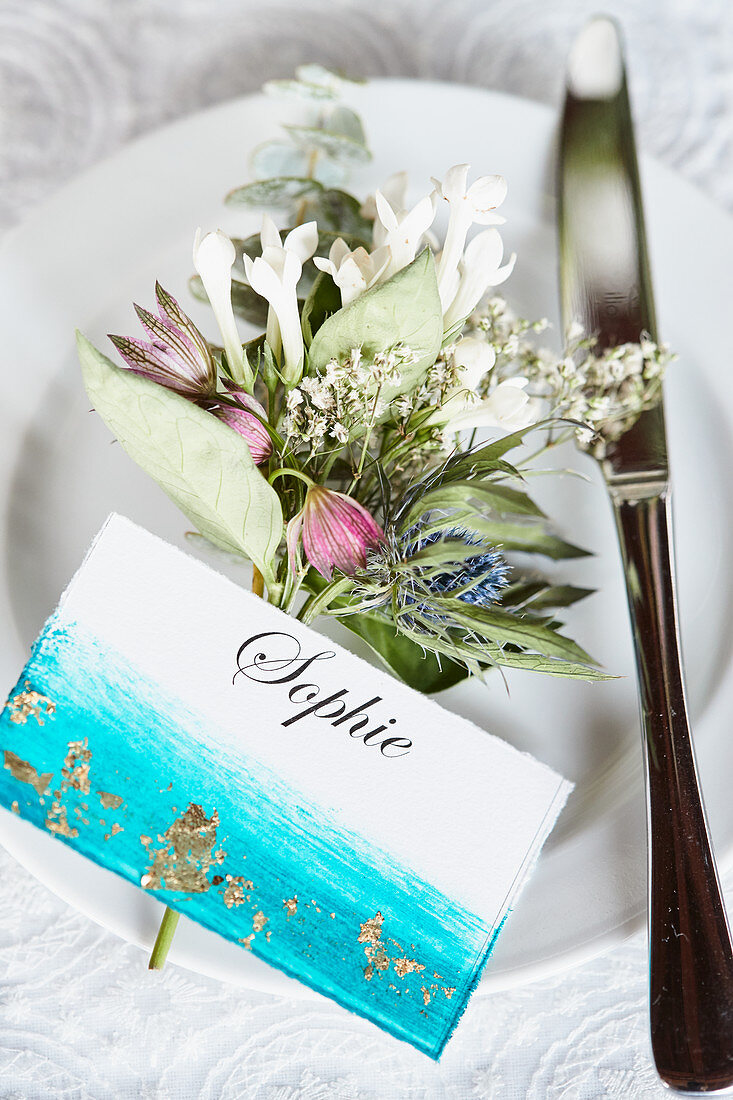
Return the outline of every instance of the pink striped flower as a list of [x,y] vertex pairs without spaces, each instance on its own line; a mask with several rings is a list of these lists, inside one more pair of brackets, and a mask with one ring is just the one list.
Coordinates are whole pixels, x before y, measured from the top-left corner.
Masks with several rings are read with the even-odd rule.
[[247,443],[254,463],[258,465],[267,459],[272,454],[272,440],[262,421],[267,419],[266,411],[259,401],[241,389],[229,386],[229,396],[238,402],[239,408],[228,405],[213,405],[210,410],[222,421],[243,437]]
[[370,514],[359,502],[344,494],[315,485],[310,485],[303,508],[288,524],[287,539],[291,568],[296,571],[296,549],[302,531],[302,542],[306,560],[324,577],[330,581],[334,567],[346,575],[353,575],[366,565],[366,552],[380,543],[384,536],[383,531]]
[[155,291],[158,308],[157,316],[137,305],[135,309],[139,319],[149,338],[144,340],[113,335],[109,337],[131,370],[185,397],[193,399],[212,393],[216,387],[217,370],[206,340],[178,303],[160,284],[156,282]]

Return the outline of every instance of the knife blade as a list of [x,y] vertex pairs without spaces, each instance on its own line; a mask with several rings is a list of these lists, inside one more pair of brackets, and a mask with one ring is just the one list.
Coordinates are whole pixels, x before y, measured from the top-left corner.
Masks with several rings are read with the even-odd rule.
[[[678,628],[671,532],[670,481],[662,394],[655,405],[642,413],[617,441],[609,442],[600,463],[614,512],[625,576],[639,687],[647,798],[650,981],[649,996],[652,1050],[657,1070],[664,1083],[684,1093],[719,1091],[733,1086],[733,949],[703,806],[687,714]],[[614,21],[597,16],[581,32],[570,51],[558,162],[558,212],[561,305],[564,328],[578,321],[602,349],[639,341],[645,333],[656,341],[657,329],[637,158],[621,36]]]

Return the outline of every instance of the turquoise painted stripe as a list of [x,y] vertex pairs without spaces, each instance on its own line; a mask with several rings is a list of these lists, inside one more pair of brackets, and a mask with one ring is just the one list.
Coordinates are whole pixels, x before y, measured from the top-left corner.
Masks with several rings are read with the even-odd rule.
[[[0,769],[0,803],[9,808],[15,802],[21,815],[42,829],[59,820],[53,792],[58,791],[72,835],[58,839],[138,885],[151,867],[155,851],[165,847],[165,833],[192,803],[201,807],[207,821],[217,814],[219,823],[199,840],[221,859],[215,864],[197,863],[199,892],[155,889],[160,900],[236,943],[244,941],[255,954],[437,1059],[468,999],[498,933],[404,867],[308,804],[307,798],[243,753],[219,749],[222,739],[211,722],[159,688],[109,646],[75,626],[49,620],[11,697],[22,691],[26,682],[57,705],[41,726],[31,714],[24,723],[13,722],[10,706],[0,714],[0,748],[52,777],[44,798],[6,766]],[[89,752],[89,793],[64,781],[63,769],[69,743],[86,742]],[[361,927],[381,912],[382,926],[371,924],[375,942],[364,941]],[[120,807],[104,809],[98,791],[122,796]],[[297,897],[297,912],[290,912],[284,902]]]

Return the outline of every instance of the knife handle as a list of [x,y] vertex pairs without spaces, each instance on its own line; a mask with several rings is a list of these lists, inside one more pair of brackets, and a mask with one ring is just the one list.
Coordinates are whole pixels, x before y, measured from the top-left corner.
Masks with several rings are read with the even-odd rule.
[[667,1085],[682,1092],[713,1092],[733,1086],[733,950],[698,780],[686,708],[677,620],[668,490],[657,486],[631,500],[621,489],[611,492],[624,562],[640,692],[646,780],[649,870],[650,1019],[652,1048],[658,1074]]

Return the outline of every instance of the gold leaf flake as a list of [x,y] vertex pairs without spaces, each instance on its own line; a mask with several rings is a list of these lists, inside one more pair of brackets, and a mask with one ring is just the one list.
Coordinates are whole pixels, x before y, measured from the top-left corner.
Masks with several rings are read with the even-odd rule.
[[20,813],[18,800],[14,800],[11,804],[11,809],[13,813],[18,814]]
[[[379,910],[375,916],[360,924],[360,930],[357,942],[364,944],[364,953],[367,959],[367,966],[364,971],[364,976],[367,981],[371,981],[376,972],[386,972],[392,964],[396,976],[403,980],[409,974],[422,972],[425,968],[424,964],[419,963],[416,959],[410,959],[403,956],[390,956],[382,936],[384,919]],[[393,944],[402,952],[400,945],[394,940],[390,938],[387,942]],[[389,988],[395,988],[391,983]]]
[[106,809],[117,809],[123,804],[123,797],[106,791],[97,791],[102,806]]
[[395,972],[399,978],[403,979],[410,973],[423,971],[425,967],[414,959],[402,958],[394,959],[394,968]]
[[421,989],[423,996],[424,1005],[429,1005],[431,998],[431,994],[429,990],[424,986],[422,986]]
[[207,873],[215,859],[212,854],[216,838],[216,830],[219,824],[219,815],[214,809],[211,818],[207,818],[201,806],[192,802],[186,811],[172,823],[163,835],[158,838],[162,846],[151,852],[149,838],[141,839],[152,854],[152,861],[141,881],[144,887],[150,889],[165,889],[191,893],[207,892],[211,885]]
[[239,942],[242,943],[247,950],[252,950],[252,942],[256,936],[252,933],[247,936],[239,939]]
[[291,899],[283,899],[283,908],[286,910],[288,918],[297,913],[298,905],[298,898],[295,894]]
[[43,715],[53,716],[56,709],[55,703],[47,697],[32,689],[30,682],[26,681],[24,685],[24,690],[13,697],[7,704],[10,714],[10,721],[16,724],[25,724],[29,717],[34,717],[39,725],[44,725]]
[[264,926],[268,919],[262,911],[259,911],[253,915],[253,932],[261,932],[264,928]]
[[[68,750],[61,773],[63,778],[62,790],[71,788],[81,791],[84,795],[90,792],[89,769],[92,754],[88,747],[87,738],[82,741],[68,742]],[[88,811],[88,805],[83,803],[83,808]]]
[[45,773],[40,775],[32,765],[9,750],[4,750],[4,767],[9,770],[14,778],[22,782],[30,784],[40,797],[48,792],[50,783],[53,777],[53,773]]
[[[227,874],[226,876],[227,886],[224,892],[224,903],[228,909],[244,904],[245,899],[245,890],[253,890],[253,883],[240,876],[234,876]],[[220,876],[214,876],[213,882],[216,884],[216,879],[223,881]]]
[[360,932],[358,938],[358,943],[363,943],[376,944],[381,937],[383,918],[382,914],[378,911],[375,916],[360,924]]
[[61,805],[57,800],[54,800],[45,820],[45,825],[50,831],[56,835],[72,838],[78,837],[79,834],[77,829],[69,825],[66,808]]

